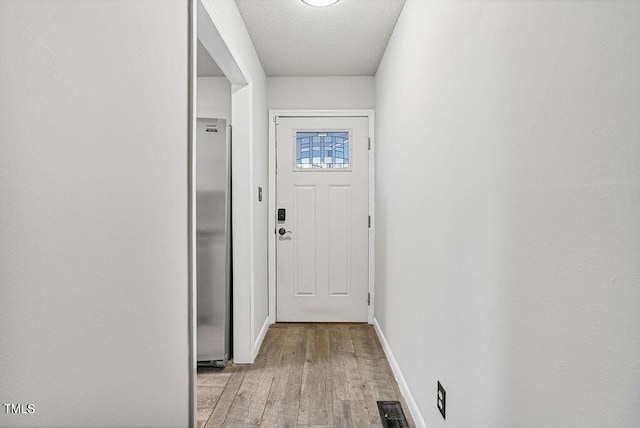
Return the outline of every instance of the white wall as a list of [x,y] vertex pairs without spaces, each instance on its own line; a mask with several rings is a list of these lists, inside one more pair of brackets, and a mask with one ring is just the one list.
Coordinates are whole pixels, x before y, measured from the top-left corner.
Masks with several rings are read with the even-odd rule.
[[231,85],[226,77],[197,77],[197,102],[196,113],[198,118],[221,118],[231,121]]
[[373,109],[375,104],[375,77],[267,77],[267,101],[270,109]]
[[[227,42],[250,83],[244,86],[232,85],[233,163],[233,205],[234,325],[234,362],[239,363],[252,363],[261,342],[260,333],[268,318],[267,257],[267,225],[268,139],[266,93],[266,77],[234,0],[207,0],[224,29]],[[263,187],[263,201],[257,202],[257,186]]]
[[77,1],[54,0],[34,2],[0,1],[0,316],[0,403],[34,404],[34,414],[8,415],[0,408],[0,426],[187,426],[189,419],[188,268],[187,192],[188,130],[188,9],[186,1]]
[[377,226],[376,317],[428,427],[446,426],[436,408],[436,381],[441,380],[447,391],[447,425],[457,427],[636,427],[640,425],[640,286],[640,46],[640,3],[631,1],[465,2],[407,0],[376,77],[377,153]]

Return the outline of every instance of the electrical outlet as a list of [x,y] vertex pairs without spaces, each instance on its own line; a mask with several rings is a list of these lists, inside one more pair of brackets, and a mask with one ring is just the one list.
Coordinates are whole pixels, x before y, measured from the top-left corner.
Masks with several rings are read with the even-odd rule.
[[437,407],[441,414],[444,419],[446,419],[446,392],[443,387],[439,380],[437,386]]

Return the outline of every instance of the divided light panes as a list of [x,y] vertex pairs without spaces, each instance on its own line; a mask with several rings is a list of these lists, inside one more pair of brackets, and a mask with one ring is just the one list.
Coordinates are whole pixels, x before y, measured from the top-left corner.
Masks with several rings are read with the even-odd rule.
[[296,167],[300,169],[345,169],[350,168],[349,149],[349,132],[343,131],[339,132],[296,132]]

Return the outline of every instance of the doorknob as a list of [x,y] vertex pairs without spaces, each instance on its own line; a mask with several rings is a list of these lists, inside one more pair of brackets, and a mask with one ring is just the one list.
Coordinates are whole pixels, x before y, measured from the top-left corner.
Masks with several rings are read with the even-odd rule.
[[290,231],[285,230],[285,228],[280,228],[278,231],[278,233],[282,236],[283,236],[287,233],[293,233]]

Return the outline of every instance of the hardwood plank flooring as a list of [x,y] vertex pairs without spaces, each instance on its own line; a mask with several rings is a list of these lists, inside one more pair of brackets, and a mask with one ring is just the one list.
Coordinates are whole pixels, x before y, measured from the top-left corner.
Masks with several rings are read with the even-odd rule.
[[373,327],[365,324],[303,323],[274,324],[269,329],[254,365],[235,365],[231,363],[224,369],[199,369],[197,379],[197,428],[230,427],[382,427],[376,400],[397,400],[401,402],[405,414],[411,427],[415,427]]
[[332,393],[331,380],[329,376],[330,370],[329,328],[313,327],[308,330],[304,368],[302,381],[300,403],[297,423],[304,425],[329,425],[333,419],[332,412]]

